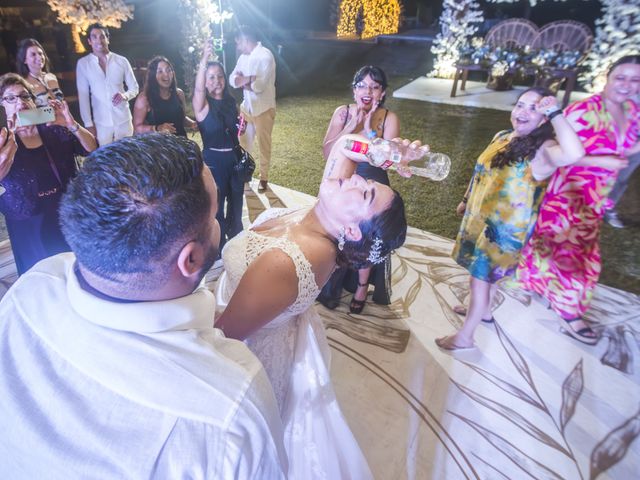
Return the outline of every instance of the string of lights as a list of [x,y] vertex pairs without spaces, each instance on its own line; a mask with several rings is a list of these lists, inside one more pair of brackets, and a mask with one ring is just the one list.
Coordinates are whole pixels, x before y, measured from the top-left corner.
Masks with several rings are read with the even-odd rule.
[[398,32],[400,20],[401,7],[399,0],[343,0],[340,5],[339,9],[340,13],[336,32],[338,37],[352,37],[357,36],[357,25],[360,14],[363,24],[361,38],[365,39],[384,34],[393,34]]

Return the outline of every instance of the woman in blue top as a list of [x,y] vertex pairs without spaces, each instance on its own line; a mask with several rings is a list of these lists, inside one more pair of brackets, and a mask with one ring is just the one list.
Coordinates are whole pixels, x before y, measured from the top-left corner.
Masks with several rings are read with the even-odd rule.
[[217,185],[218,193],[218,211],[216,217],[221,227],[220,252],[226,242],[242,231],[242,212],[244,183],[234,171],[236,156],[234,148],[238,143],[238,110],[234,99],[228,89],[226,76],[223,66],[218,62],[208,62],[211,53],[211,44],[206,42],[196,76],[194,93],[192,101],[194,113],[203,143],[203,154],[205,162],[211,170]]

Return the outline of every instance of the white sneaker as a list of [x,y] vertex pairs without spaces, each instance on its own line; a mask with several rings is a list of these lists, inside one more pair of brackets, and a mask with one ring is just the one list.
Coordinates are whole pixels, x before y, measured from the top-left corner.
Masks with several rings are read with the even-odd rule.
[[604,221],[614,228],[624,228],[624,224],[618,216],[617,212],[614,210],[609,210],[605,213],[604,217]]

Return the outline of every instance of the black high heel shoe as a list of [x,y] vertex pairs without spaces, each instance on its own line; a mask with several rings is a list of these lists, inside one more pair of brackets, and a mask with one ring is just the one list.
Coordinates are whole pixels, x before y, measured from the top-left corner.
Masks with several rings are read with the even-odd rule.
[[[349,308],[351,313],[359,314],[363,311],[366,301],[366,294],[364,300],[356,300],[355,293],[351,300]],[[358,281],[358,287],[368,287],[369,283],[362,284]],[[357,293],[357,288],[356,291]],[[368,291],[367,294],[368,296]]]

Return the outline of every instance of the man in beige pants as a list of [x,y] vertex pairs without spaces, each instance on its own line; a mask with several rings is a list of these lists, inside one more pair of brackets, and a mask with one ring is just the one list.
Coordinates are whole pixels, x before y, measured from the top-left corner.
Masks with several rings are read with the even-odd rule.
[[243,101],[241,105],[241,111],[247,123],[246,134],[240,137],[240,143],[246,150],[251,151],[255,140],[257,141],[260,157],[260,182],[258,192],[264,192],[268,187],[268,173],[271,157],[271,138],[275,117],[275,83],[276,69],[275,60],[270,50],[264,47],[257,40],[257,36],[254,30],[246,26],[240,26],[236,33],[235,38],[237,50],[240,54],[236,65],[229,77],[230,86],[243,89]]

